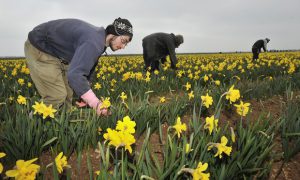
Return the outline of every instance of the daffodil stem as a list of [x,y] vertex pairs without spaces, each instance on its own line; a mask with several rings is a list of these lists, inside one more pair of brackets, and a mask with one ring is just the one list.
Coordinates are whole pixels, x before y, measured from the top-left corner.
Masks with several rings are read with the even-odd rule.
[[122,148],[122,157],[121,161],[122,159],[121,165],[122,163],[122,168],[121,166],[122,170],[122,180],[126,179],[125,178],[124,169],[124,148]]
[[114,172],[116,175],[118,168],[118,155],[117,150],[118,152],[118,147],[116,147],[115,150],[115,156],[114,163],[115,167],[114,171],[116,172]]
[[216,107],[216,110],[215,115],[217,113],[217,109],[218,110],[222,99],[224,95],[225,95],[229,92],[224,92],[226,93],[223,93],[220,97]]
[[[199,116],[199,120],[201,120],[201,112],[203,104],[203,103],[202,101],[200,107],[199,111],[199,115],[197,116]],[[200,128],[201,128],[199,124],[198,126],[199,122],[200,121],[196,121],[197,123],[197,127],[198,127],[196,132],[197,134],[199,130],[200,132]]]
[[200,120],[201,115],[201,112],[203,103],[202,101],[199,109],[199,114],[198,115]]

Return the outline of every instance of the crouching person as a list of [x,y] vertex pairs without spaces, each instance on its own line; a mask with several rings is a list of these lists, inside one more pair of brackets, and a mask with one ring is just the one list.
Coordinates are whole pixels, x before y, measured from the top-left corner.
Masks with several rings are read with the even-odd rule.
[[105,52],[107,47],[110,47],[112,51],[123,49],[131,40],[133,35],[131,23],[126,19],[119,18],[105,28],[98,27],[78,19],[62,19],[50,21],[39,25],[29,32],[27,40],[24,47],[27,65],[30,70],[30,75],[43,101],[47,105],[52,104],[54,108],[59,109],[62,105],[66,105],[67,109],[71,109],[72,103],[73,91],[91,107],[96,110],[97,114],[107,116],[110,112],[106,109],[100,109],[102,103],[93,92],[90,86],[89,81],[101,55]]
[[166,57],[169,55],[171,62],[171,67],[172,69],[176,69],[177,60],[175,50],[175,48],[178,48],[184,41],[183,36],[181,35],[174,35],[173,33],[169,34],[165,33],[155,33],[147,36],[143,38],[142,47],[143,45],[143,55],[145,66],[145,70],[149,70],[151,68],[150,72],[151,71],[159,70],[159,68],[160,60],[163,65],[166,61]]

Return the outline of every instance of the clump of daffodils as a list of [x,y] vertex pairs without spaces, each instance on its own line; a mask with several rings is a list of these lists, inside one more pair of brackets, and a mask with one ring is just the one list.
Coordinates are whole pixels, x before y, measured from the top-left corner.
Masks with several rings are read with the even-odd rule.
[[128,150],[129,153],[132,153],[132,149],[131,145],[135,143],[135,141],[136,141],[134,136],[136,123],[135,122],[131,120],[129,116],[125,116],[122,121],[120,120],[118,120],[117,125],[115,129],[108,128],[106,133],[103,136],[106,141],[109,141],[109,145],[112,145],[116,147],[116,149],[120,147],[125,147],[125,150]]
[[43,116],[43,120],[44,119],[48,117],[54,118],[54,114],[57,110],[52,107],[52,105],[46,106],[43,102],[39,103],[40,102],[35,102],[35,105],[32,106],[34,110],[34,113],[32,114],[38,114]]

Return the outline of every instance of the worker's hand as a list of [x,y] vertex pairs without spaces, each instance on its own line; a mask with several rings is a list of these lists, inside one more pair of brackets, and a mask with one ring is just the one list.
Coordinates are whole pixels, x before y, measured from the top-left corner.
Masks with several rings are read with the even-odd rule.
[[97,115],[102,116],[110,116],[112,114],[111,111],[107,110],[109,109],[103,108],[105,109],[99,109],[101,110],[97,111]]
[[[81,96],[81,97],[85,103],[89,105],[91,107],[96,110],[97,115],[102,116],[102,115],[105,116],[111,115],[111,113],[108,109],[104,108],[101,108],[102,103],[103,102],[99,100],[91,89],[90,90],[86,92],[86,93]],[[85,105],[82,103],[77,103],[79,104],[75,103],[78,105]]]
[[111,111],[110,111],[106,108],[101,108],[102,103],[100,100],[97,106],[97,115],[100,116],[108,116],[112,114]]
[[86,107],[88,104],[83,101],[76,101],[76,104],[79,108]]

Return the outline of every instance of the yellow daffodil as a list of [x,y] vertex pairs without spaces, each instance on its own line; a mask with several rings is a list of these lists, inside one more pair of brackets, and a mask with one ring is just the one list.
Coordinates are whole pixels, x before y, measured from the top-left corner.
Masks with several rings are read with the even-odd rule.
[[17,99],[17,102],[22,105],[26,105],[26,98],[21,95],[19,95]]
[[203,79],[204,79],[204,82],[207,82],[209,78],[206,74]]
[[146,76],[145,80],[146,82],[150,82],[151,80],[150,76]]
[[289,64],[288,74],[290,74],[294,73],[296,68],[294,64],[292,63]]
[[17,74],[17,70],[15,69],[14,68],[11,74],[12,76],[16,76]]
[[57,110],[53,108],[52,109],[52,104],[48,105],[50,106],[45,106],[45,108],[44,108],[42,113],[43,115],[43,119],[44,119],[49,116],[49,117],[54,118],[54,114]]
[[11,103],[14,99],[14,97],[10,96],[9,99],[9,100]]
[[131,152],[132,154],[132,150],[131,146],[134,142],[135,144],[135,139],[133,135],[128,133],[112,130],[109,135],[110,140],[109,144],[115,146],[117,148],[121,147],[125,147],[125,150],[128,150],[130,154]]
[[212,149],[214,147],[218,148],[217,149],[217,153],[213,156],[217,157],[218,155],[221,160],[222,156],[222,153],[224,153],[228,155],[229,156],[232,150],[232,147],[226,146],[228,141],[228,139],[224,136],[222,136],[221,139],[221,143],[212,143],[212,144],[208,146],[208,151]]
[[179,117],[177,117],[177,120],[175,125],[173,126],[172,126],[176,131],[178,138],[180,138],[181,133],[187,129],[186,124],[181,122],[181,118]]
[[124,74],[123,75],[122,81],[125,81],[129,79],[131,75],[130,72],[127,72]]
[[136,124],[133,120],[132,122],[129,116],[127,116],[123,118],[123,123],[122,121],[118,121],[117,125],[116,130],[113,130],[110,128],[107,129],[107,134],[106,132],[103,136],[106,141],[109,141],[109,145],[112,145],[116,147],[117,148],[121,147],[125,147],[125,150],[128,150],[129,153],[132,153],[132,150],[131,145],[136,142],[135,138],[132,133],[136,132],[135,131],[134,126],[135,128]]
[[192,148],[191,150],[190,144],[186,144],[185,149],[185,153],[187,154],[191,152],[192,151],[194,150]]
[[186,91],[190,91],[188,90],[191,89],[191,85],[188,81],[185,86],[184,84],[185,88],[186,86]]
[[108,132],[103,135],[104,139],[108,141],[109,140],[111,140],[111,138],[116,131],[111,129],[112,128],[107,128],[106,132],[107,131]]
[[109,108],[111,105],[110,98],[108,97],[104,99],[102,99],[102,103],[100,107],[100,109],[105,108]]
[[37,158],[32,159],[27,161],[22,160],[18,160],[16,163],[16,167],[14,170],[10,170],[6,171],[6,176],[10,177],[14,177],[17,180],[31,180],[35,179],[37,173],[39,172],[40,166],[35,164],[31,164],[37,160]]
[[236,102],[236,99],[237,101],[240,97],[240,93],[239,90],[235,89],[234,90],[234,85],[232,85],[232,86],[226,94],[226,99],[229,100],[230,100],[230,105],[232,102]]
[[237,109],[236,110],[238,114],[242,116],[246,116],[248,114],[249,110],[250,103],[243,103],[243,100],[242,102],[241,100],[239,105],[236,104],[234,105]]
[[24,79],[20,78],[19,77],[18,82],[22,87],[25,83],[24,82]]
[[143,74],[141,72],[137,72],[136,74],[135,72],[135,78],[138,80],[142,80],[143,78]]
[[33,114],[39,113],[37,114],[43,114],[44,110],[46,109],[46,105],[42,102],[41,103],[35,102],[35,105],[32,106],[34,110],[34,113]]
[[236,141],[236,137],[234,131],[232,127],[230,127],[231,133],[231,139],[233,143]]
[[199,162],[197,167],[198,168],[194,169],[192,176],[193,174],[193,180],[209,180],[210,174],[211,173],[204,173],[204,171],[206,171],[208,167],[208,164],[206,163],[202,164],[202,162]]
[[209,108],[210,105],[212,105],[213,101],[212,97],[208,95],[208,94],[207,92],[206,96],[201,96],[202,103],[203,103],[206,108]]
[[67,157],[63,155],[63,152],[58,153],[60,154],[55,158],[55,164],[58,172],[60,175],[63,171],[63,168],[66,167],[68,167]]
[[159,99],[160,103],[165,103],[166,102],[166,98],[164,97],[160,97],[160,101]]
[[116,129],[117,130],[131,134],[135,133],[135,127],[136,125],[135,121],[132,121],[129,116],[125,116],[123,119],[123,121],[120,121],[120,120],[117,122]]
[[120,96],[120,97],[122,100],[123,103],[127,98],[127,96],[123,91]]
[[[0,164],[0,174],[1,174],[3,170],[3,166],[1,162]],[[0,158],[4,157],[5,155],[6,157],[6,154],[2,152],[0,152]]]
[[218,119],[215,119],[213,114],[211,117],[206,117],[206,124],[204,125],[204,129],[208,129],[209,131],[210,136],[212,132],[212,131],[218,127]]
[[94,86],[94,89],[98,90],[102,88],[101,84],[97,82]]
[[188,94],[189,100],[193,99],[194,97],[194,92],[192,91],[189,93]]

